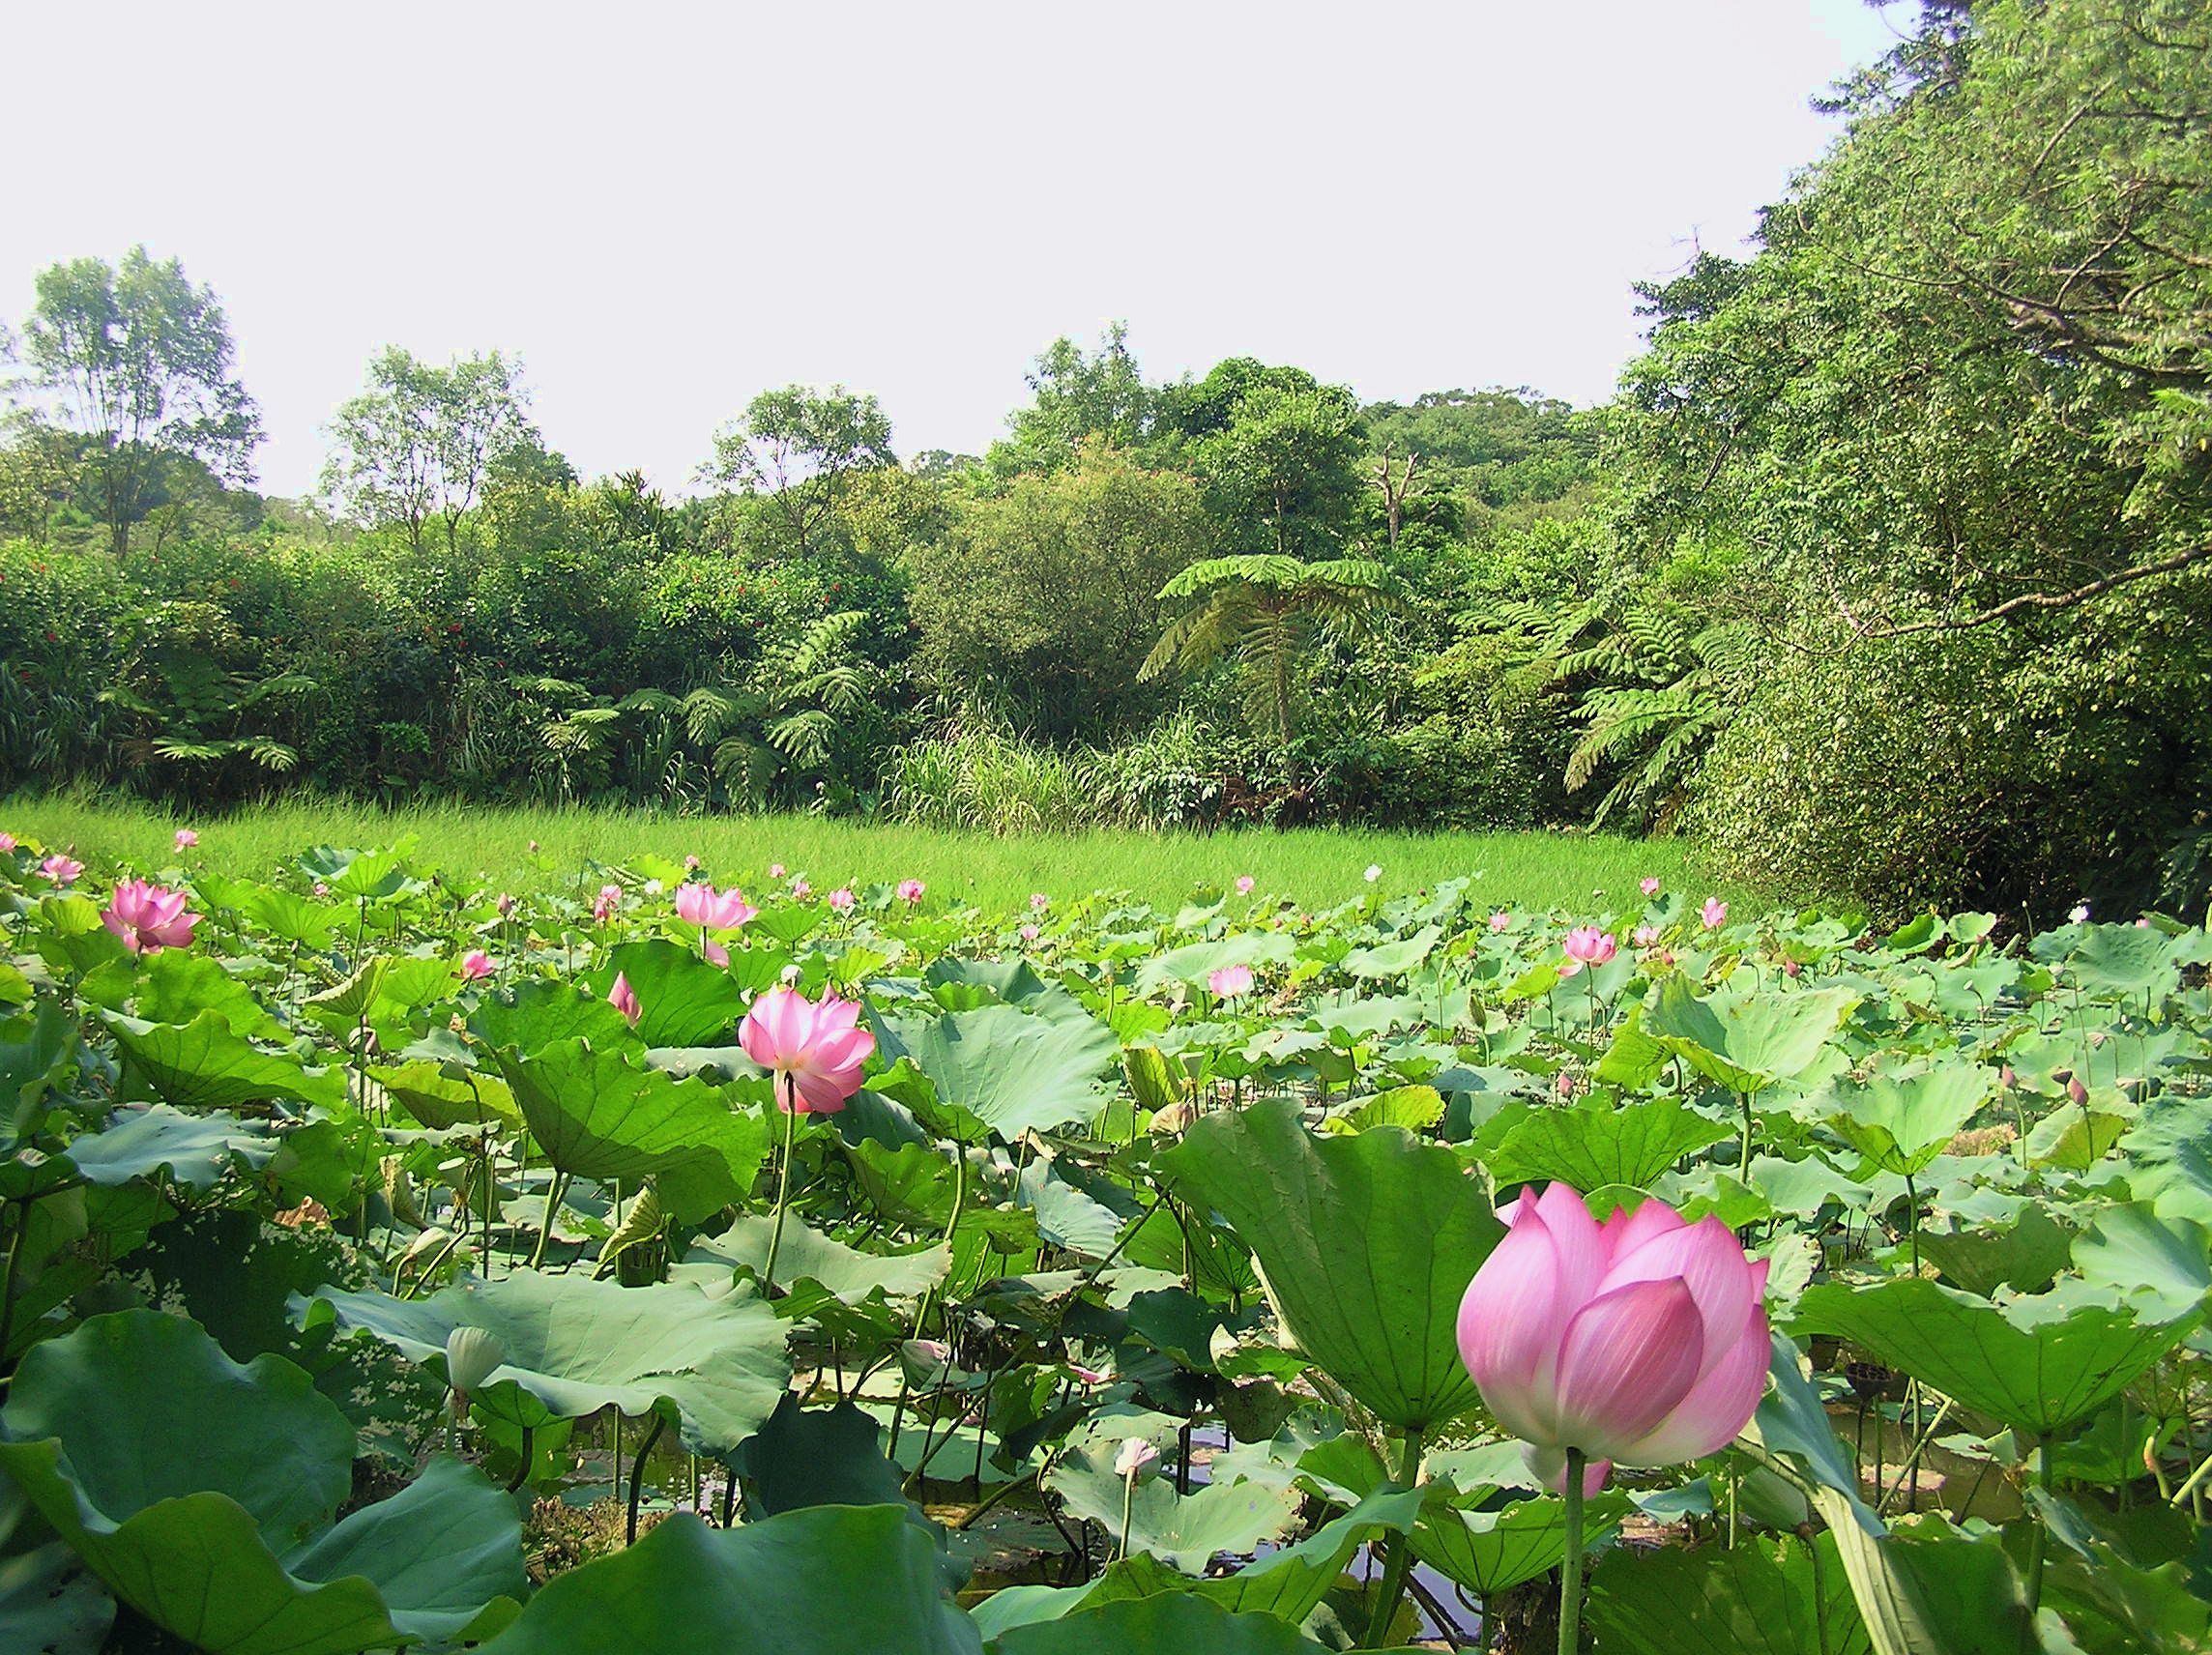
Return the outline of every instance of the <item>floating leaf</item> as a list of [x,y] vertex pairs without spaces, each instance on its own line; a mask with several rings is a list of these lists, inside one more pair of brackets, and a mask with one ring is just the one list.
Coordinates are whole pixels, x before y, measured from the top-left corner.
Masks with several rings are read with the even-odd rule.
[[1614,1184],[1645,1188],[1684,1156],[1732,1136],[1733,1127],[1691,1109],[1674,1097],[1627,1104],[1533,1111],[1508,1133],[1487,1163],[1499,1185],[1541,1180],[1560,1180],[1584,1192]]

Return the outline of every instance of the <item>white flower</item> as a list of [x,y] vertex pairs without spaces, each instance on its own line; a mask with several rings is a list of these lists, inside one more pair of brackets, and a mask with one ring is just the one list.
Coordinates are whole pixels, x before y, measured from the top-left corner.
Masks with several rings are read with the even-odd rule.
[[649,897],[656,897],[663,893],[665,887],[662,881],[655,879],[647,881],[643,887],[644,894]]
[[779,973],[780,979],[787,986],[798,984],[803,974],[802,968],[796,961],[785,966]]
[[2081,924],[2088,921],[2090,910],[2086,902],[2076,905],[2069,913],[2069,921],[2075,924]]
[[1158,1451],[1152,1444],[1140,1437],[1129,1437],[1121,1442],[1114,1463],[1114,1468],[1117,1475],[1126,1479],[1134,1478],[1143,1467],[1157,1459]]
[[471,1395],[504,1362],[504,1350],[498,1338],[487,1330],[474,1326],[459,1326],[450,1333],[446,1349],[448,1384],[452,1390],[463,1396]]
[[1379,864],[1370,864],[1365,871],[1364,876],[1365,881],[1370,884],[1378,882],[1382,876],[1382,870]]

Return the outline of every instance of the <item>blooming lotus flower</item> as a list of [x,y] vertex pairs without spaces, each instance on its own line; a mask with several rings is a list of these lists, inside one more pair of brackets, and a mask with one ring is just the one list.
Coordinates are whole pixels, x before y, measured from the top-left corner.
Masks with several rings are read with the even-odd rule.
[[1379,881],[1382,873],[1382,867],[1378,864],[1370,864],[1364,872],[1363,877],[1366,883],[1373,884]]
[[850,886],[841,886],[831,891],[828,897],[828,904],[834,912],[843,913],[851,911],[856,905],[856,895]]
[[66,886],[74,883],[84,872],[84,864],[60,852],[47,856],[40,865],[40,872],[56,886]]
[[460,974],[466,980],[480,980],[493,974],[495,967],[491,956],[484,949],[475,949],[465,953],[460,966]]
[[791,884],[791,894],[795,900],[805,901],[811,894],[811,885],[802,875],[794,879]]
[[680,918],[707,929],[734,930],[741,928],[757,915],[758,910],[747,902],[742,892],[734,888],[718,893],[711,884],[687,883],[677,891],[675,910]]
[[189,947],[199,916],[186,912],[187,894],[136,880],[118,883],[110,905],[102,915],[102,921],[132,954],[159,952],[163,947]]
[[657,879],[649,879],[642,887],[642,893],[648,898],[655,898],[663,894],[665,887],[664,883]]
[[1246,875],[1238,877],[1235,883],[1235,889],[1239,896],[1250,894],[1255,887],[1256,881],[1252,876]]
[[1656,876],[1646,876],[1640,881],[1640,888],[1643,894],[1648,897],[1657,894],[1661,887],[1661,882]]
[[1726,922],[1729,910],[1727,904],[1716,897],[1708,897],[1703,905],[1702,915],[1703,926],[1707,929],[1716,929]]
[[1644,923],[1636,928],[1633,937],[1634,944],[1641,948],[1653,946],[1659,943],[1663,934],[1658,926]]
[[1510,926],[1510,915],[1506,912],[1501,910],[1493,913],[1488,922],[1490,931],[1495,934],[1504,932]]
[[1570,974],[1586,966],[1595,967],[1605,965],[1616,955],[1616,942],[1613,935],[1594,926],[1586,926],[1571,930],[1564,939],[1563,948],[1569,965],[1562,974]]
[[784,864],[775,861],[769,867],[769,878],[779,881],[785,878],[787,871]]
[[330,894],[330,887],[325,882],[317,881],[311,886],[312,894],[319,900],[328,898]]
[[1150,1443],[1140,1437],[1131,1437],[1123,1440],[1120,1446],[1114,1464],[1115,1474],[1125,1479],[1133,1478],[1147,1466],[1157,1460],[1159,1451]]
[[18,847],[18,841],[13,833],[0,832],[0,854],[13,854]]
[[593,913],[595,920],[603,923],[611,917],[619,909],[623,896],[623,890],[620,885],[610,883],[602,886],[595,903]]
[[826,991],[817,1004],[791,988],[775,988],[759,997],[748,1011],[740,1030],[742,1048],[753,1060],[775,1075],[778,1106],[791,1113],[837,1113],[861,1087],[863,1063],[876,1045],[873,1033],[858,1027],[860,1006]]
[[1043,913],[1050,904],[1050,897],[1043,892],[1033,892],[1029,899],[1029,904],[1033,913]]
[[917,904],[925,893],[926,887],[925,883],[913,877],[901,881],[896,887],[896,893],[899,898],[911,904]]
[[730,955],[727,948],[703,936],[701,946],[702,956],[710,963],[718,967],[727,968],[730,962]]
[[1530,1472],[1554,1490],[1563,1489],[1567,1449],[1586,1456],[1586,1495],[1602,1487],[1614,1465],[1661,1466],[1701,1458],[1732,1442],[1757,1408],[1770,1360],[1767,1322],[1762,1303],[1768,1263],[1748,1260],[1732,1231],[1711,1213],[1693,1225],[1656,1198],[1598,1224],[1573,1188],[1555,1181],[1541,1195],[1524,1188],[1507,1234],[1484,1263],[1463,1298],[1456,1330],[1462,1358],[1497,1421],[1520,1440]]
[[1248,964],[1235,964],[1214,971],[1208,974],[1208,985],[1213,994],[1224,1000],[1232,1000],[1249,993],[1255,984],[1254,973]]
[[180,851],[195,848],[198,843],[198,836],[195,830],[189,828],[178,828],[173,835],[175,848]]
[[2070,922],[2079,925],[2087,921],[2090,915],[2089,906],[2085,903],[2080,903],[2069,911],[2068,917]]
[[1026,943],[1034,943],[1039,937],[1039,928],[1033,924],[1025,924],[1019,928],[1020,939]]
[[625,973],[619,972],[607,996],[608,1002],[634,1028],[642,1013],[642,1007]]
[[695,855],[687,855],[684,859],[684,865],[686,872],[694,872],[701,866],[701,859]]

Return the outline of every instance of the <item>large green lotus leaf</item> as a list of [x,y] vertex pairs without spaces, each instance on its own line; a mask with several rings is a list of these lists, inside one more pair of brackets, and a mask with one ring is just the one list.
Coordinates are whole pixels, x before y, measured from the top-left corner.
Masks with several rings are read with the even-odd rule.
[[769,1127],[755,1113],[734,1114],[716,1089],[697,1080],[679,1081],[654,1069],[631,1066],[618,1051],[596,1050],[581,1036],[554,1042],[530,1058],[501,1049],[496,1059],[533,1137],[553,1166],[564,1173],[603,1181],[655,1176],[663,1207],[681,1222],[691,1222],[744,1199],[769,1152]]
[[827,1409],[803,1409],[795,1394],[787,1394],[762,1428],[734,1453],[732,1464],[748,1482],[748,1513],[758,1518],[822,1505],[905,1505],[902,1472],[881,1450],[882,1424],[847,1399]]
[[[1229,1574],[1192,1579],[1143,1551],[1114,1564],[1091,1587],[1075,1589],[1061,1613],[1121,1600],[1175,1592],[1201,1596],[1232,1613],[1266,1613],[1295,1626],[1302,1623],[1335,1583],[1359,1546],[1383,1528],[1404,1529],[1413,1523],[1424,1498],[1417,1490],[1387,1490],[1372,1495],[1297,1544],[1277,1550]],[[1022,1621],[1059,1617],[1034,1611],[1043,1607],[1033,1604]],[[1007,1618],[998,1631],[1017,1623]]]
[[1305,1130],[1294,1101],[1274,1098],[1241,1111],[1208,1116],[1157,1162],[1195,1202],[1225,1215],[1258,1260],[1278,1317],[1295,1343],[1377,1415],[1402,1429],[1425,1428],[1468,1410],[1477,1396],[1457,1352],[1455,1326],[1459,1302],[1477,1269],[1504,1233],[1482,1190],[1450,1149],[1425,1145],[1394,1126],[1322,1141]]
[[230,973],[216,956],[194,950],[163,949],[143,959],[143,981],[134,1000],[138,1017],[159,1024],[187,1024],[206,1009],[218,1010],[234,1034],[279,1043],[286,1037],[284,1031],[247,986]]
[[[469,1279],[422,1300],[401,1300],[378,1292],[323,1291],[312,1303],[329,1305],[343,1324],[367,1330],[419,1361],[442,1354],[452,1329],[465,1325],[485,1328],[498,1339],[505,1359],[475,1395],[478,1408],[519,1427],[589,1414],[611,1405],[637,1416],[666,1401],[680,1410],[684,1440],[695,1451],[727,1451],[751,1435],[775,1408],[791,1378],[783,1324],[770,1305],[743,1292],[713,1297],[683,1282],[630,1289],[574,1274],[519,1270],[491,1283]],[[295,1300],[295,1312],[311,1312],[307,1301]]]
[[[1276,1539],[1298,1516],[1295,1491],[1250,1481],[1210,1483],[1187,1495],[1179,1495],[1170,1478],[1151,1476],[1141,1478],[1128,1501],[1127,1551],[1149,1553],[1186,1574],[1199,1574],[1217,1553],[1249,1553],[1262,1542]],[[1111,1451],[1069,1449],[1053,1465],[1042,1485],[1059,1497],[1067,1515],[1099,1523],[1117,1545],[1121,1539],[1126,1480],[1113,1470]]]
[[[785,1285],[811,1279],[845,1303],[858,1304],[879,1290],[894,1297],[915,1297],[944,1280],[950,1267],[950,1251],[941,1244],[916,1251],[879,1254],[853,1249],[787,1215],[777,1255],[777,1281]],[[685,1257],[685,1263],[716,1263],[750,1271],[756,1277],[764,1271],[775,1226],[771,1216],[740,1217],[722,1235],[695,1243]]]
[[2151,1201],[2160,1214],[2212,1224],[2212,1098],[2168,1096],[2153,1100],[2126,1134],[2122,1144],[2129,1157],[2127,1179],[2130,1192],[2138,1199]]
[[2189,1332],[2195,1317],[2139,1321],[2138,1313],[2158,1310],[2155,1299],[2137,1297],[2127,1308],[2057,1293],[2017,1298],[2001,1306],[1921,1278],[1899,1278],[1858,1288],[1831,1282],[1809,1289],[1800,1300],[1796,1322],[1801,1330],[1834,1334],[1964,1404],[2033,1436],[2053,1433],[2085,1417],[2116,1394]]
[[164,1104],[120,1110],[102,1131],[81,1134],[69,1144],[67,1156],[90,1184],[108,1188],[162,1171],[176,1183],[198,1191],[211,1188],[237,1164],[256,1171],[267,1166],[276,1153],[277,1144],[267,1127],[225,1113],[189,1115]]
[[513,1499],[475,1466],[449,1456],[438,1456],[397,1495],[354,1512],[329,1531],[284,1559],[288,1572],[309,1582],[334,1582],[360,1576],[375,1582],[394,1626],[403,1633],[436,1641],[487,1636],[511,1617],[528,1589],[519,1516]]
[[2088,1283],[2107,1290],[2116,1298],[2147,1291],[2166,1307],[2167,1314],[2176,1317],[2199,1311],[2212,1288],[2212,1239],[2204,1226],[2184,1218],[2162,1218],[2149,1204],[2137,1203],[2104,1208],[2073,1245],[2073,1260]]
[[1138,969],[1134,988],[1139,996],[1171,982],[1202,984],[1212,972],[1236,965],[1257,966],[1286,962],[1296,953],[1296,940],[1286,932],[1263,931],[1242,933],[1214,941],[1189,944],[1150,958]]
[[[1411,1537],[1412,1551],[1423,1562],[1469,1590],[1485,1597],[1545,1575],[1559,1566],[1565,1548],[1564,1501],[1549,1495],[1512,1501],[1493,1510],[1467,1509],[1441,1499],[1430,1500]],[[1602,1550],[1608,1544],[1628,1502],[1610,1490],[1589,1503],[1585,1515],[1586,1549]]]
[[1823,1534],[1815,1542],[1829,1550],[1825,1566],[1818,1569],[1807,1544],[1794,1536],[1748,1537],[1734,1547],[1708,1547],[1694,1553],[1679,1547],[1618,1548],[1602,1558],[1591,1573],[1586,1620],[1599,1649],[1623,1655],[1802,1655],[1806,1651],[1825,1651],[1827,1655],[1864,1655],[1872,1646],[1831,1538]]
[[1950,1233],[1921,1232],[1918,1242],[1923,1257],[1957,1286],[1988,1296],[2004,1285],[2024,1292],[2041,1292],[2069,1262],[2076,1233],[2055,1219],[2044,1205],[2031,1203],[2023,1206],[2009,1228],[1963,1228]]
[[1926,1169],[1993,1094],[1997,1077],[1994,1070],[1965,1061],[1948,1060],[1913,1070],[1876,1075],[1864,1084],[1842,1080],[1829,1083],[1807,1100],[1806,1111],[1825,1117],[1859,1151],[1882,1170],[1901,1176],[1911,1176]]
[[1809,990],[1706,1001],[1698,998],[1683,975],[1670,976],[1656,1004],[1645,1011],[1644,1031],[1665,1041],[1698,1071],[1736,1092],[1753,1093],[1775,1082],[1798,1076],[1810,1068],[1858,1000],[1843,989]]
[[1586,1193],[1609,1185],[1646,1187],[1685,1155],[1731,1137],[1734,1129],[1670,1097],[1651,1101],[1532,1112],[1508,1133],[1487,1163],[1499,1185],[1557,1179]]
[[974,1117],[1010,1143],[1029,1130],[1044,1130],[1093,1117],[1105,1101],[1098,1079],[1119,1059],[1120,1045],[1111,1029],[1091,1018],[1046,1018],[1007,1005],[995,1003],[937,1016],[884,1015],[877,1020],[878,1035],[887,1035],[885,1058],[909,1057],[933,1085],[938,1102]]
[[185,1027],[151,1023],[114,1013],[102,1014],[126,1063],[121,1096],[127,1099],[154,1096],[186,1110],[224,1109],[277,1098],[335,1107],[344,1102],[343,1073],[332,1069],[306,1070],[295,1059],[262,1052],[232,1031],[220,1009],[209,1008]]
[[334,1403],[316,1392],[306,1373],[274,1353],[238,1365],[194,1322],[149,1309],[94,1317],[65,1336],[41,1343],[24,1357],[0,1418],[10,1440],[0,1444],[0,1466],[40,1449],[45,1438],[64,1459],[60,1470],[95,1511],[118,1520],[157,1504],[203,1493],[218,1494],[237,1506],[274,1548],[286,1549],[326,1525],[350,1488],[355,1434]]
[[1033,1622],[1007,1631],[991,1644],[992,1655],[1320,1655],[1325,1646],[1302,1636],[1291,1623],[1267,1613],[1234,1613],[1202,1597],[1185,1593],[1121,1599],[1052,1620]]
[[2118,997],[2133,1000],[2147,994],[2162,994],[2173,988],[2177,980],[2172,940],[2154,927],[2098,924],[2081,927],[2080,943],[2063,962],[2067,981],[2097,998]]
[[510,994],[486,994],[468,1020],[469,1031],[490,1048],[533,1054],[560,1041],[581,1037],[599,1047],[618,1050],[635,1037],[624,1017],[605,999],[575,981],[535,977],[518,985]]
[[521,1116],[507,1083],[495,1074],[425,1059],[388,1067],[370,1067],[369,1074],[414,1119],[428,1129],[443,1130],[458,1125],[495,1124],[507,1128],[520,1123]]
[[710,1047],[719,1045],[744,1011],[737,986],[727,973],[701,958],[696,952],[666,939],[654,938],[618,944],[602,965],[585,979],[596,994],[605,997],[618,973],[625,976],[641,1008],[635,1033],[650,1047]]
[[1427,925],[1407,937],[1370,947],[1353,949],[1343,959],[1342,968],[1350,975],[1362,978],[1385,978],[1404,974],[1421,964],[1433,950],[1443,934],[1439,926]]
[[812,1506],[728,1530],[713,1529],[686,1512],[655,1526],[637,1545],[561,1575],[538,1592],[512,1627],[483,1646],[483,1655],[611,1655],[617,1651],[650,1651],[652,1655],[849,1655],[859,1650],[900,1655],[978,1655],[980,1637],[945,1592],[936,1543],[897,1506]]
[[908,1143],[892,1147],[872,1139],[847,1143],[847,1155],[867,1201],[889,1222],[910,1228],[943,1230],[950,1217],[954,1193],[955,1168],[933,1144]]

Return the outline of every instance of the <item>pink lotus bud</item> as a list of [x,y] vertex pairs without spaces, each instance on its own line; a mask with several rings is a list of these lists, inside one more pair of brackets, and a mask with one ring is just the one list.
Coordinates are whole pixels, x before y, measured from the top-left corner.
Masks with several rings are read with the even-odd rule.
[[330,888],[327,884],[321,881],[315,881],[311,888],[313,895],[318,899],[327,899],[330,894]]
[[701,859],[695,855],[687,855],[684,859],[684,865],[686,872],[695,872],[701,865]]
[[1039,938],[1039,928],[1033,924],[1024,924],[1019,931],[1020,939],[1026,943],[1033,943]]
[[595,903],[593,912],[595,920],[604,923],[618,911],[623,897],[621,885],[610,883],[602,886]]
[[858,1027],[860,1006],[825,991],[820,1002],[811,1002],[793,988],[778,987],[756,998],[741,1028],[741,1044],[752,1060],[774,1074],[777,1105],[788,1113],[838,1113],[861,1087],[863,1064],[877,1044],[871,1032]]
[[701,947],[702,957],[714,966],[725,968],[730,964],[729,950],[724,946],[715,943],[710,939],[703,938]]
[[2067,1083],[2067,1094],[2070,1101],[2077,1106],[2086,1107],[2090,1093],[2079,1076],[2069,1076]]
[[1802,973],[1802,966],[1794,957],[1785,957],[1782,964],[1782,968],[1786,975],[1793,979],[1799,977]]
[[1560,1490],[1569,1447],[1586,1456],[1586,1494],[1602,1487],[1614,1465],[1663,1466],[1710,1455],[1733,1440],[1755,1410],[1765,1381],[1770,1348],[1762,1300],[1768,1264],[1748,1260],[1732,1233],[1713,1214],[1691,1225],[1654,1197],[1599,1224],[1573,1188],[1553,1182],[1542,1195],[1524,1187],[1506,1236],[1481,1266],[1465,1294],[1457,1320],[1461,1357],[1499,1424],[1523,1441],[1525,1462],[1542,1484]]
[[1080,1381],[1087,1385],[1094,1386],[1106,1384],[1111,1380],[1111,1374],[1106,1371],[1092,1368],[1071,1361],[1068,1365],[1070,1374]]
[[493,974],[495,966],[491,956],[483,949],[475,949],[466,953],[461,961],[460,973],[467,980],[480,980]]
[[642,1007],[625,973],[619,972],[607,996],[608,1002],[634,1028],[642,1013]]
[[1251,992],[1255,979],[1253,971],[1247,964],[1234,964],[1208,973],[1208,984],[1213,994],[1224,1000],[1234,1000]]
[[15,836],[11,833],[0,832],[0,854],[13,854],[18,847],[18,842]]
[[1235,888],[1237,894],[1241,896],[1250,894],[1255,887],[1256,882],[1252,876],[1247,875],[1238,877],[1235,883]]
[[1159,1451],[1151,1444],[1142,1438],[1131,1437],[1123,1440],[1119,1448],[1114,1464],[1115,1474],[1125,1479],[1133,1479],[1147,1466],[1157,1460]]
[[510,918],[516,907],[515,898],[509,893],[502,891],[496,898],[495,909],[503,919]]
[[110,904],[101,916],[105,925],[132,954],[153,954],[166,947],[189,947],[199,916],[186,912],[187,894],[138,880],[118,883]]
[[1704,929],[1716,929],[1725,923],[1728,915],[1728,905],[1716,897],[1708,897],[1703,905],[1702,915]]
[[794,879],[791,884],[791,894],[795,900],[804,901],[811,895],[811,887],[809,883],[802,875]]

